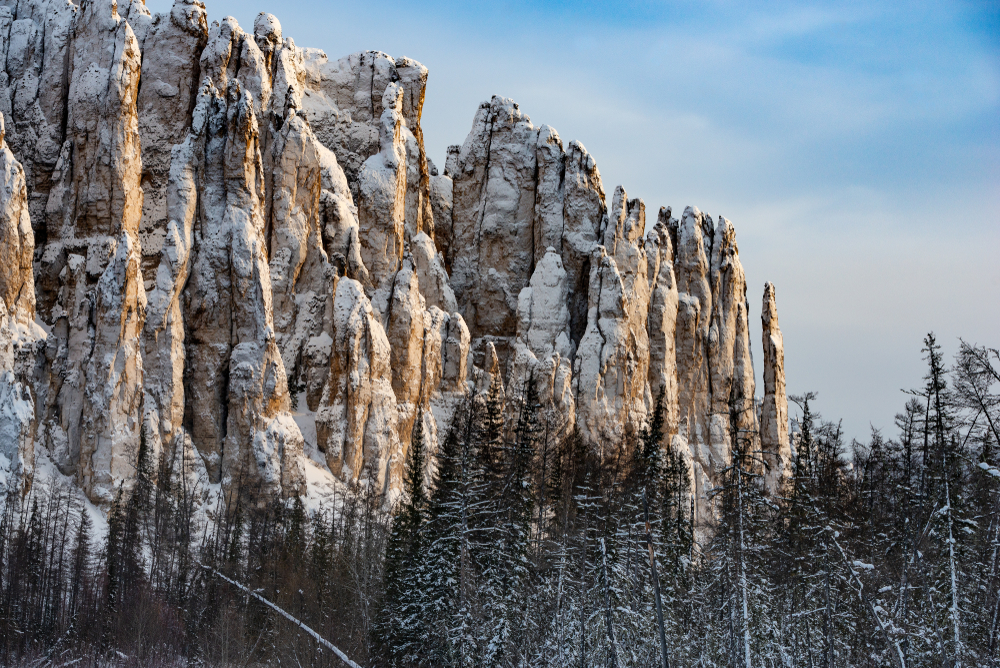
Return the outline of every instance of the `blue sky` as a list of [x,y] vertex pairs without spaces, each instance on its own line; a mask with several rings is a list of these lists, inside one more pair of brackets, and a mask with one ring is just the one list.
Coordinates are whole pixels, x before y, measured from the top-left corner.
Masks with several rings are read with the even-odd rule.
[[[595,157],[609,194],[618,183],[652,209],[692,205],[733,220],[749,287],[755,360],[761,361],[759,310],[764,281],[776,283],[790,393],[817,391],[823,416],[843,419],[847,436],[865,438],[870,425],[888,429],[905,399],[899,390],[922,383],[921,338],[933,329],[950,356],[960,338],[1000,348],[1000,3],[994,2],[610,2],[414,2],[344,3],[290,0],[206,0],[211,21],[232,14],[249,30],[258,11],[273,12],[298,45],[323,48],[331,58],[367,48],[421,60],[431,70],[422,123],[429,155],[440,165],[447,145],[464,141],[478,103],[496,93],[516,99],[535,123],[555,126],[565,142],[577,138]],[[168,0],[146,0],[153,12],[168,8]]]

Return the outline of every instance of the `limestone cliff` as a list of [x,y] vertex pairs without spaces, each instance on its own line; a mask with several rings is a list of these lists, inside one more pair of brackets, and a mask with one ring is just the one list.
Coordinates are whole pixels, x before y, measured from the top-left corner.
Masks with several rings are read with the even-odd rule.
[[773,283],[766,283],[761,313],[764,356],[764,395],[761,410],[760,432],[761,448],[765,458],[769,465],[768,482],[772,489],[779,484],[782,475],[791,473],[790,466],[792,459],[789,432],[788,410],[784,369],[784,352],[782,335],[778,323],[775,290]]
[[44,346],[46,335],[35,323],[35,296],[32,263],[34,240],[28,209],[29,203],[24,171],[5,141],[5,118],[0,112],[0,492],[7,483],[25,493],[30,487],[33,475],[35,411],[32,390],[35,358]]
[[139,0],[0,0],[0,119],[0,187],[0,461],[11,479],[29,486],[36,449],[41,448],[97,502],[107,504],[130,477],[140,438],[168,461],[192,460],[205,479],[231,489],[239,480],[273,497],[308,493],[307,468],[325,460],[324,473],[350,484],[372,484],[392,499],[401,489],[404,460],[418,415],[433,449],[463,398],[502,380],[505,396],[517,398],[530,378],[538,389],[551,439],[577,432],[598,453],[608,457],[634,442],[663,393],[668,444],[684,455],[692,475],[700,522],[711,521],[709,496],[736,438],[768,452],[770,485],[777,485],[788,455],[782,345],[771,285],[764,298],[765,390],[762,408],[755,401],[747,290],[732,223],[688,207],[678,221],[667,207],[647,219],[645,204],[617,186],[609,203],[594,157],[576,140],[565,145],[554,128],[534,125],[514,101],[498,97],[480,105],[463,145],[450,147],[441,171],[426,156],[420,122],[429,71],[416,61],[369,50],[332,61],[320,50],[298,47],[272,15],[260,14],[250,32],[230,17],[211,22],[200,0],[176,0],[168,13],[152,16]]

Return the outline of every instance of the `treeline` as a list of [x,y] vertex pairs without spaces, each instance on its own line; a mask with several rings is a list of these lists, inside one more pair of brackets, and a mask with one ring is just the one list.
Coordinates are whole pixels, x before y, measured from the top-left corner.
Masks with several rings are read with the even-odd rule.
[[845,443],[838,424],[821,420],[812,394],[800,395],[793,466],[778,496],[764,492],[765,460],[754,432],[731,432],[731,458],[711,496],[716,528],[695,527],[688,464],[664,433],[662,396],[645,430],[600,461],[575,433],[559,439],[531,383],[506,396],[498,385],[459,408],[439,450],[432,453],[418,427],[407,458],[405,495],[388,516],[383,500],[365,486],[315,512],[307,512],[300,499],[265,503],[252,487],[239,485],[206,514],[200,495],[164,460],[154,467],[144,441],[137,452],[135,486],[118,494],[101,540],[70,489],[37,487],[26,499],[8,494],[0,521],[0,665],[79,665],[344,665],[301,630],[214,574],[207,566],[267,597],[366,666],[663,666],[661,638],[671,667],[1000,666],[1000,352],[963,343],[950,368],[931,334],[925,339],[926,382],[909,394],[891,437],[874,430],[866,442]]
[[108,515],[107,531],[99,538],[78,491],[65,484],[52,487],[37,485],[24,500],[16,493],[7,493],[0,519],[0,666],[217,666],[284,665],[343,666],[332,653],[319,649],[314,640],[260,603],[216,576],[212,569],[251,588],[302,620],[357,660],[367,663],[371,614],[380,591],[382,562],[389,522],[379,497],[363,489],[342,495],[319,512],[307,513],[300,499],[266,502],[256,488],[239,484],[214,507],[205,508],[203,489],[188,487],[188,479],[162,458],[154,476],[152,457],[143,438],[136,454],[136,481],[131,490],[120,489]]
[[[530,383],[521,396],[502,399],[496,389],[457,418],[438,456],[433,485],[424,485],[420,446],[411,450],[406,502],[396,513],[387,547],[382,597],[373,628],[373,645],[379,666],[663,666],[660,621],[670,666],[774,667],[783,666],[997,666],[998,660],[1000,509],[1000,408],[998,351],[963,344],[952,368],[947,369],[934,335],[927,336],[923,350],[928,367],[924,386],[913,391],[897,421],[896,439],[874,430],[867,442],[846,444],[838,424],[822,420],[814,410],[814,394],[794,398],[802,410],[794,440],[796,456],[779,495],[767,495],[763,483],[766,465],[755,433],[731,432],[731,459],[711,497],[717,521],[714,531],[695,540],[687,463],[664,438],[662,398],[647,429],[610,460],[599,461],[574,436],[553,445],[546,436],[546,422]],[[647,507],[651,526],[652,560],[645,525]],[[742,422],[732,406],[730,424]]]

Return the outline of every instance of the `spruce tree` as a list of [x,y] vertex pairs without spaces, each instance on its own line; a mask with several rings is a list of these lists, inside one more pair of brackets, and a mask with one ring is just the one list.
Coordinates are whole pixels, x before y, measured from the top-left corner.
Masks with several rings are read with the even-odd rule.
[[79,511],[80,521],[75,543],[71,556],[72,562],[72,570],[69,594],[69,618],[75,625],[80,603],[80,599],[85,587],[88,575],[90,556],[90,545],[92,529],[92,521],[86,508],[81,506]]
[[461,566],[463,537],[462,532],[462,513],[465,508],[463,474],[465,460],[459,420],[455,420],[450,427],[436,457],[436,472],[433,490],[429,502],[427,529],[427,555],[423,571],[426,595],[423,600],[422,610],[428,639],[420,647],[419,654],[430,665],[464,665],[458,660],[462,653],[463,645],[454,633],[458,621],[456,617],[461,608],[462,572]]
[[646,490],[648,502],[655,504],[660,498],[658,485],[662,477],[664,464],[663,449],[665,417],[665,389],[661,387],[658,393],[651,419],[641,432],[639,442],[635,450],[636,459],[635,468],[639,485]]
[[387,546],[383,577],[383,597],[376,627],[376,641],[389,658],[390,665],[410,665],[421,652],[420,645],[423,639],[423,625],[419,608],[419,600],[422,594],[421,559],[424,548],[423,534],[427,507],[427,498],[424,483],[425,459],[423,431],[423,413],[419,410],[415,423],[405,471],[405,497],[394,516]]
[[966,654],[961,632],[962,602],[961,589],[964,583],[964,569],[960,559],[958,541],[964,537],[957,532],[956,522],[963,518],[961,454],[956,436],[952,432],[953,417],[942,354],[933,333],[929,333],[924,341],[925,359],[928,365],[925,390],[930,408],[929,419],[932,426],[935,475],[932,476],[939,501],[932,517],[938,544],[938,558],[931,564],[940,598],[941,613],[935,612],[935,621],[942,627],[948,627],[948,634],[940,634],[950,641],[943,644],[942,653],[955,667],[962,666]]
[[[485,506],[489,508],[483,528],[493,539],[492,549],[484,549],[482,560],[482,595],[485,619],[484,638],[485,642],[484,659],[490,666],[517,662],[515,658],[522,647],[525,630],[524,610],[527,604],[528,552],[535,496],[530,484],[530,470],[541,434],[540,423],[540,406],[533,376],[528,378],[518,408],[517,422],[511,442],[503,442],[495,452],[495,465],[499,478],[495,484],[496,493],[484,499]],[[502,417],[498,421],[488,401],[485,413],[484,436],[489,444],[495,437],[497,423],[502,425]]]

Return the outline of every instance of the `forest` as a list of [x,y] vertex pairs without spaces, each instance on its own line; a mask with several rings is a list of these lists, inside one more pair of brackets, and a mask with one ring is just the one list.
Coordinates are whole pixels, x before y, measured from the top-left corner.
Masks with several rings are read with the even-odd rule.
[[[731,457],[712,493],[714,527],[695,527],[688,466],[666,437],[662,393],[645,429],[612,450],[617,456],[599,459],[577,434],[550,439],[546,414],[530,381],[515,397],[495,385],[461,407],[436,453],[417,427],[406,463],[406,492],[390,510],[372,485],[362,485],[312,513],[299,498],[270,502],[249,485],[235,484],[213,509],[200,506],[201,494],[140,440],[133,488],[120,489],[102,532],[69,486],[35,484],[29,494],[7,493],[0,509],[0,662],[4,666],[345,666],[344,661],[303,629],[308,627],[362,666],[661,666],[668,667],[1000,666],[1000,351],[962,341],[954,360],[946,360],[932,333],[924,339],[925,376],[916,388],[905,393],[891,433],[874,429],[864,441],[846,441],[838,422],[821,418],[815,393],[797,395],[791,471],[775,496],[764,491],[765,462],[755,433],[730,433]],[[283,609],[298,625],[262,601]]]

